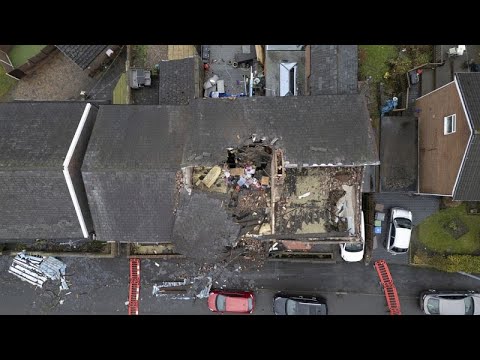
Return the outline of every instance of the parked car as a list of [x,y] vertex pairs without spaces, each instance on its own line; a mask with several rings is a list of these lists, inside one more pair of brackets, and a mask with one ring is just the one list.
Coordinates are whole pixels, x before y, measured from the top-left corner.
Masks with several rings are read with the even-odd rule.
[[273,305],[274,315],[327,315],[327,305],[325,301],[317,297],[311,296],[300,296],[281,294],[277,294],[274,298]]
[[254,308],[254,294],[249,291],[234,291],[216,290],[212,290],[209,295],[208,300],[208,306],[210,310],[214,312],[218,312],[245,313],[251,313]]
[[362,210],[361,215],[361,222],[360,226],[361,236],[361,242],[351,243],[346,243],[340,244],[340,250],[341,256],[345,261],[350,262],[357,262],[362,260],[364,256],[365,239],[365,235],[364,214]]
[[394,255],[403,254],[407,253],[410,243],[412,228],[412,213],[408,210],[403,209],[399,208],[392,208],[391,212],[388,236],[387,235],[385,247],[388,252]]
[[421,293],[421,297],[420,306],[425,313],[431,315],[480,315],[480,293],[476,293],[472,291],[439,291],[432,290]]

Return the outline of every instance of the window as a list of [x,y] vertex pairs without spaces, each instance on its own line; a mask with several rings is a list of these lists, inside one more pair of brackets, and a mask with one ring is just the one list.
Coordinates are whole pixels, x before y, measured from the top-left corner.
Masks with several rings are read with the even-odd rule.
[[296,81],[297,63],[280,63],[280,96],[297,96],[296,85]]
[[456,114],[452,114],[454,115],[451,115],[444,117],[444,135],[446,135],[451,134],[456,132]]

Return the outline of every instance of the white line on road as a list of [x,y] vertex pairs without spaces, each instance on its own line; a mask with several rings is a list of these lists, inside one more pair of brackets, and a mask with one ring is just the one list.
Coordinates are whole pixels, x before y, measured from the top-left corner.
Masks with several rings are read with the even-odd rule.
[[480,281],[480,277],[475,276],[471,274],[463,272],[458,272],[458,273],[463,275],[466,276],[473,278]]

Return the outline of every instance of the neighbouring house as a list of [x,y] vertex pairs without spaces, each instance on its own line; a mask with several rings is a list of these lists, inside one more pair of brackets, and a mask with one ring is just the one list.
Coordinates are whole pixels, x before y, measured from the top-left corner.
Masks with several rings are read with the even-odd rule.
[[347,94],[358,94],[358,45],[308,45],[306,48],[305,63],[306,89],[306,95],[312,95]]
[[56,50],[55,46],[51,45],[0,45],[0,64],[4,67],[6,74],[18,80],[30,73],[49,56],[52,52]]
[[264,66],[265,78],[266,96],[295,96],[304,95],[305,69],[305,45],[265,45],[265,62]]
[[159,105],[187,105],[192,99],[203,97],[203,82],[204,76],[203,63],[198,55],[194,55],[188,58],[174,60],[162,61],[158,63],[159,91]]
[[480,73],[456,73],[453,81],[421,97],[416,100],[416,109],[418,116],[419,175],[418,192],[424,194],[430,194],[453,197],[454,200],[471,201],[476,201],[480,200],[480,92]]
[[7,241],[43,238],[87,238],[93,228],[80,168],[97,111],[95,106],[78,102],[16,102],[12,103],[0,103],[0,179],[0,240]]
[[55,45],[63,54],[83,70],[89,70],[89,76],[93,77],[100,71],[102,66],[110,63],[121,49],[121,45]]

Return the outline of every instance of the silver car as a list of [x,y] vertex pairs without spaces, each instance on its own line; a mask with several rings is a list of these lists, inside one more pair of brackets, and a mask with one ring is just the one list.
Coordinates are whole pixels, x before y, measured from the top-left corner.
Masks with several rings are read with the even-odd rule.
[[422,293],[421,297],[420,306],[425,313],[429,315],[480,315],[480,294],[472,291],[439,291],[432,290]]

